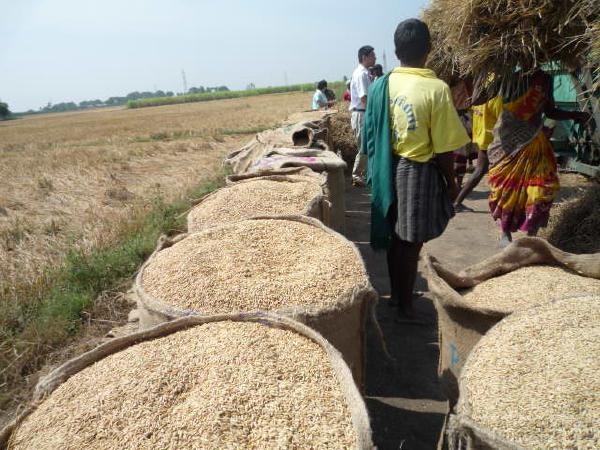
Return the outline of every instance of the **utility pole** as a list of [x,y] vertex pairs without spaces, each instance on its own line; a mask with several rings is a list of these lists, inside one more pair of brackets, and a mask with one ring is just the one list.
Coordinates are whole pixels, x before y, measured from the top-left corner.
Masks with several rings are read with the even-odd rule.
[[387,71],[387,60],[385,50],[383,50],[383,56],[382,54],[383,62],[383,72],[386,73]]
[[186,94],[188,90],[187,85],[186,75],[184,70],[182,68],[182,72],[183,88],[183,92],[184,96]]
[[288,85],[288,81],[287,72],[284,71],[284,85],[286,86]]

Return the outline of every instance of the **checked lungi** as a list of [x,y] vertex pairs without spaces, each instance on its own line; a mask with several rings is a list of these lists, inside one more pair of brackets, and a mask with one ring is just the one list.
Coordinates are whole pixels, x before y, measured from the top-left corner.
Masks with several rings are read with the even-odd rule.
[[426,242],[441,235],[447,226],[449,221],[454,215],[454,210],[447,193],[446,183],[441,173],[434,163],[430,161],[425,163],[417,162],[401,157],[395,157],[394,162],[395,185],[397,202],[395,210],[396,214],[394,228],[395,233],[399,239],[413,243]]

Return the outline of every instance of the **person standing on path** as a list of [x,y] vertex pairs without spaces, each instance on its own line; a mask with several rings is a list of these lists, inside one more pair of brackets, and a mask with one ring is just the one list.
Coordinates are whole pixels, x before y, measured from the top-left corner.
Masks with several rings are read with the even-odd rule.
[[327,88],[327,80],[322,80],[317,83],[317,88],[313,96],[312,103],[312,110],[318,110],[322,108],[327,108],[335,104],[335,100],[329,100],[324,92]]
[[365,113],[362,148],[368,153],[368,172],[367,181],[371,187],[371,244],[374,249],[387,249],[392,301],[398,303],[400,316],[413,318],[413,293],[420,250],[424,243],[441,235],[454,214],[452,203],[458,192],[453,166],[453,151],[467,144],[470,140],[457,114],[448,85],[437,78],[434,72],[424,67],[432,45],[429,30],[425,23],[417,19],[410,19],[399,23],[394,35],[395,51],[401,65],[377,80],[369,89],[367,109]]
[[365,186],[365,174],[367,162],[367,158],[363,151],[361,151],[363,119],[365,110],[367,105],[367,97],[368,89],[372,82],[369,73],[368,68],[374,65],[376,60],[376,56],[373,47],[367,45],[362,47],[358,51],[358,59],[359,63],[352,75],[350,83],[350,96],[351,98],[349,108],[351,112],[351,125],[356,141],[358,151],[354,163],[352,173],[352,184],[356,187],[361,187]]

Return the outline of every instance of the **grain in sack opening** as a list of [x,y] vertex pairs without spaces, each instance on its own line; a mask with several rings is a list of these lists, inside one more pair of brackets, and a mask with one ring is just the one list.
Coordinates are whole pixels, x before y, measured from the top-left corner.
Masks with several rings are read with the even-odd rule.
[[183,318],[139,333],[115,339],[60,366],[37,384],[33,401],[26,410],[0,433],[0,448],[13,450],[28,449],[103,449],[180,448],[338,448],[373,449],[371,431],[366,407],[340,354],[317,332],[288,318],[264,314],[247,314]]
[[163,239],[156,250],[138,272],[134,285],[142,328],[184,316],[259,311],[270,311],[293,318],[317,330],[339,350],[350,367],[358,385],[362,387],[364,379],[365,339],[366,320],[378,297],[370,282],[361,255],[353,243],[313,218],[297,216],[274,218],[255,218],[210,228],[198,233],[179,236],[173,240]]
[[275,148],[256,161],[249,171],[261,172],[267,170],[279,170],[292,167],[307,167],[317,172],[325,172],[327,176],[328,198],[331,204],[330,211],[330,227],[342,233],[345,228],[345,184],[344,171],[347,167],[345,162],[330,150]]
[[313,178],[294,175],[271,175],[263,177],[246,179],[217,190],[205,197],[191,209],[187,217],[188,232],[192,233],[213,226],[259,216],[304,215],[313,217],[328,225],[329,214],[327,210],[329,203],[326,199],[324,186],[326,182],[324,177],[318,182]]
[[476,345],[469,356],[460,376],[460,396],[455,413],[450,416],[448,431],[450,449],[480,449],[569,449],[600,448],[600,359],[600,295],[568,297],[514,313],[492,328]]
[[424,257],[424,274],[433,297],[438,316],[439,359],[438,372],[443,392],[453,406],[459,397],[458,380],[463,366],[472,348],[488,330],[503,318],[517,310],[552,300],[566,294],[600,293],[600,254],[582,255],[571,254],[558,250],[541,238],[523,238],[514,242],[501,252],[457,273],[450,270],[429,254]]

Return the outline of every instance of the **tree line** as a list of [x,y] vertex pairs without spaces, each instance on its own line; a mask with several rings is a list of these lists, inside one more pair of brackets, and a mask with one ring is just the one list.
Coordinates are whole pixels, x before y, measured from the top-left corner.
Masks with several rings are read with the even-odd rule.
[[[176,93],[169,91],[158,90],[153,92],[149,91],[140,92],[136,91],[129,93],[125,96],[114,96],[104,100],[97,99],[91,100],[85,100],[78,103],[72,102],[49,103],[37,110],[28,110],[23,114],[31,114],[60,112],[82,110],[94,108],[119,106],[126,105],[129,101],[154,98],[166,98],[192,94],[218,92],[229,91],[228,86],[222,86],[208,87],[201,86],[197,87],[192,87],[185,93]],[[0,103],[0,118],[7,118],[10,113],[8,107],[5,103]],[[3,105],[8,112],[4,113]]]

